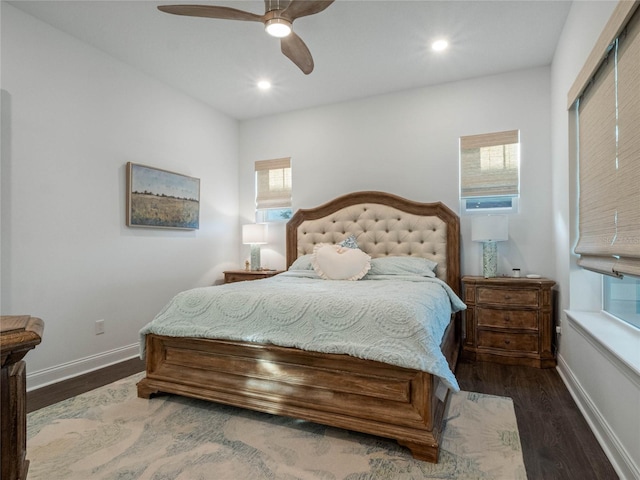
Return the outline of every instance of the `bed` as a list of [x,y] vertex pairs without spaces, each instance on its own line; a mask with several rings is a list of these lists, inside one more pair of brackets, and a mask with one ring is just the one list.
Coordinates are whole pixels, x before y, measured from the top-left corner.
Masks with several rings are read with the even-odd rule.
[[[443,416],[450,392],[457,389],[455,378],[393,363],[394,359],[387,361],[331,351],[317,351],[265,342],[260,335],[250,341],[225,338],[204,338],[201,332],[192,336],[167,334],[165,330],[152,331],[148,324],[141,332],[141,354],[146,358],[146,375],[137,385],[139,398],[148,398],[161,393],[183,395],[394,439],[410,450],[414,458],[437,463]],[[389,193],[367,191],[344,195],[316,208],[298,210],[286,226],[286,260],[288,269],[313,255],[318,245],[334,245],[351,238],[373,260],[400,257],[424,258],[437,264],[431,282],[440,282],[455,297],[460,291],[459,219],[457,215],[442,203],[417,203]],[[460,345],[461,327],[459,311],[465,307],[463,303],[448,313],[443,326],[438,351],[450,372],[455,372]],[[283,273],[267,279],[205,288],[189,295],[202,295],[213,289],[257,289],[264,286],[268,295],[283,282],[295,283]],[[314,285],[330,286],[344,283],[316,279]],[[174,307],[166,307],[157,317],[167,318]],[[349,282],[363,288],[365,281]],[[244,290],[232,290],[240,296]],[[299,272],[288,270],[292,276]]]

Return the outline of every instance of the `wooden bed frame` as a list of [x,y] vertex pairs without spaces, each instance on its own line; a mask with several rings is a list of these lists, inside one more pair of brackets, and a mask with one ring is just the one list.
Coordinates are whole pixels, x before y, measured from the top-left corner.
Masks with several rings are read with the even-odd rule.
[[[282,415],[394,439],[411,450],[414,458],[437,463],[443,416],[449,394],[439,378],[429,373],[343,355],[318,353],[271,345],[212,339],[167,337],[151,334],[146,336],[146,376],[138,384],[138,396],[144,398],[163,392],[209,400],[278,415]],[[358,192],[340,197],[317,208],[298,211],[287,225],[287,268],[299,256],[310,252],[314,243],[338,242],[351,234],[356,235],[359,246],[373,257],[400,254],[418,255],[439,260],[437,276],[446,281],[457,294],[460,290],[459,218],[442,203],[419,203],[381,192]],[[454,372],[460,346],[460,315],[452,315],[452,320],[440,346]]]

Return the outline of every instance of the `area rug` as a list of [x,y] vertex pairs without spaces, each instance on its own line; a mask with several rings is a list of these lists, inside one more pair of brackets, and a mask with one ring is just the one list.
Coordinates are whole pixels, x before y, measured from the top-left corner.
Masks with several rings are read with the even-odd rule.
[[28,480],[135,480],[205,480],[312,479],[316,480],[417,479],[503,479],[513,480],[526,479],[517,424],[511,399],[468,392],[453,394],[447,413],[439,464],[433,464],[413,459],[408,450],[391,440],[310,423],[177,396],[162,396],[148,400],[137,398],[136,383],[143,374],[139,374],[28,414],[27,457],[30,461]]

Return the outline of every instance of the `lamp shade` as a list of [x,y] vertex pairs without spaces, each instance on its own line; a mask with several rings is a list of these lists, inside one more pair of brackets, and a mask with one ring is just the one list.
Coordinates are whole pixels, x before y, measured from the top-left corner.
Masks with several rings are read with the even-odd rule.
[[267,244],[267,224],[247,224],[243,226],[242,235],[242,239],[244,244]]
[[505,215],[489,215],[487,216],[482,216],[474,217],[472,221],[472,241],[485,242],[491,242],[504,241],[508,240],[508,217]]

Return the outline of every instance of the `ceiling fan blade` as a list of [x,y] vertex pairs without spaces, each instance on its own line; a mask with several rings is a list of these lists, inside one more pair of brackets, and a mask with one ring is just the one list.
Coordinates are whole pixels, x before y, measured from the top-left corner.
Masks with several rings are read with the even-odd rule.
[[297,18],[318,13],[324,10],[332,4],[334,0],[292,0],[288,6],[283,10],[282,15],[287,18],[293,20]]
[[256,21],[263,22],[263,16],[248,12],[227,7],[200,5],[168,5],[164,6],[158,6],[158,10],[171,14],[198,17],[202,17],[233,20],[250,21]]
[[288,36],[281,39],[281,51],[286,56],[306,74],[310,74],[314,68],[314,61],[308,48],[301,38],[292,31]]

